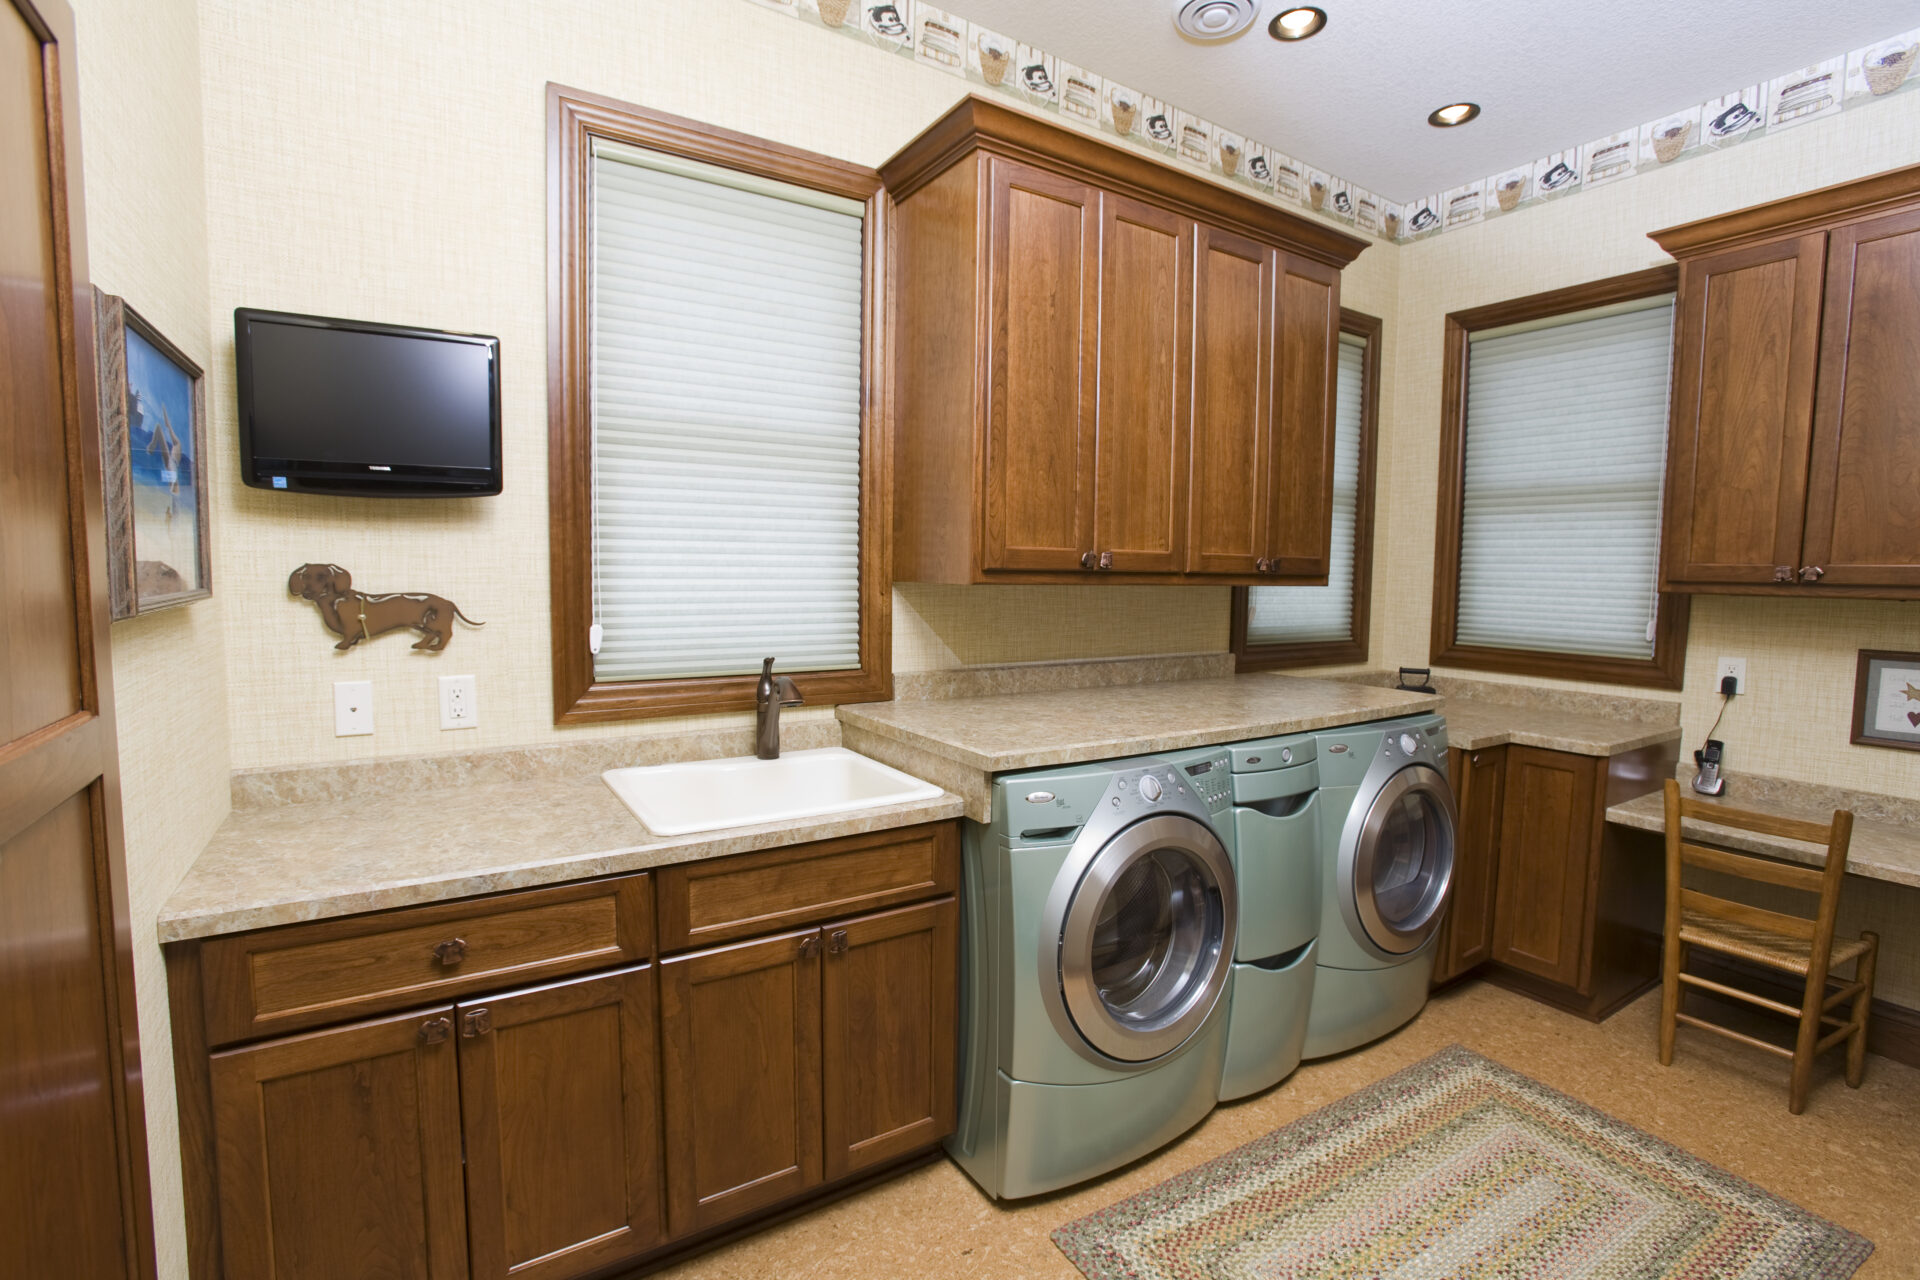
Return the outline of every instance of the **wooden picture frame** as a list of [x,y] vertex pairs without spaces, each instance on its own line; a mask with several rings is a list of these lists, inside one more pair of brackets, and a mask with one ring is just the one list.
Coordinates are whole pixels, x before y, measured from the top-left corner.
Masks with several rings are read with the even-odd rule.
[[[202,369],[119,297],[94,289],[94,298],[111,618],[118,621],[212,596],[205,439],[205,379]],[[183,410],[190,421],[183,425],[173,422],[174,410]]]
[[[1858,654],[1850,740],[1852,744],[1920,751],[1920,652],[1861,650]],[[1904,689],[1917,691],[1914,695],[1888,686],[1889,680],[1904,682]],[[1896,724],[1904,718],[1905,726]]]

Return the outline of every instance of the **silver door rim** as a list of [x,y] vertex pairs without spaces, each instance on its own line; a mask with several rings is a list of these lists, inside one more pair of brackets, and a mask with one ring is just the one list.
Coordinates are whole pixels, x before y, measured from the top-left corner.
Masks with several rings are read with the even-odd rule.
[[[1057,969],[1061,995],[1075,1030],[1098,1052],[1121,1062],[1142,1063],[1165,1056],[1183,1046],[1205,1023],[1224,992],[1229,975],[1237,917],[1237,900],[1230,857],[1215,834],[1195,818],[1165,813],[1130,825],[1102,844],[1071,893],[1061,924]],[[1213,962],[1206,978],[1187,999],[1179,1015],[1146,1032],[1114,1020],[1095,986],[1089,961],[1095,919],[1107,891],[1137,860],[1161,849],[1175,849],[1192,856],[1211,879],[1222,904],[1221,935],[1208,943]]]
[[[1369,942],[1392,954],[1409,954],[1425,943],[1438,928],[1453,871],[1457,818],[1447,778],[1428,764],[1413,764],[1394,772],[1374,796],[1361,823],[1351,857],[1351,898]],[[1420,792],[1432,798],[1445,821],[1446,861],[1438,891],[1431,895],[1433,904],[1419,924],[1408,930],[1392,926],[1381,916],[1371,890],[1378,839],[1394,806],[1408,794]]]

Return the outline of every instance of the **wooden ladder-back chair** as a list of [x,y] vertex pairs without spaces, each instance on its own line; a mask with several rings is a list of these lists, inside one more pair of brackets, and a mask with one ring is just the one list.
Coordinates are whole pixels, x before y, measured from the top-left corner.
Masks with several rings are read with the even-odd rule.
[[[1854,820],[1851,811],[1836,810],[1829,825],[1734,809],[1685,797],[1676,781],[1669,779],[1665,787],[1666,907],[1659,1055],[1664,1066],[1672,1063],[1677,1024],[1686,1023],[1792,1059],[1788,1109],[1796,1115],[1803,1111],[1816,1055],[1844,1040],[1847,1044],[1846,1084],[1857,1088],[1862,1081],[1878,936],[1866,931],[1859,938],[1835,939],[1835,924]],[[1684,987],[1698,988],[1796,1019],[1799,1027],[1793,1050],[1680,1011]],[[1684,972],[1690,951],[1697,946],[1800,977],[1805,983],[1799,1007]],[[1825,867],[1816,869],[1696,844],[1683,837],[1683,822],[1688,819],[1827,846]],[[1764,909],[1683,887],[1681,880],[1685,866],[1818,895],[1812,918]],[[1855,978],[1827,992],[1830,969],[1856,961]],[[1844,1019],[1829,1012],[1848,1000],[1852,1006]]]

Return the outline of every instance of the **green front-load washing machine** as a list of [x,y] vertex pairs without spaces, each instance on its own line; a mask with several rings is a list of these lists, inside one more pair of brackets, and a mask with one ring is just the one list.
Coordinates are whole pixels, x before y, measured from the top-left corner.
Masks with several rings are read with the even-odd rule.
[[1238,911],[1234,871],[1220,821],[1186,773],[1161,759],[1143,758],[1003,775],[992,784],[992,825],[967,824],[962,899],[962,1008],[959,1115],[947,1150],[990,1195],[1011,1199],[1051,1191],[1106,1172],[1160,1147],[1199,1121],[1215,1104],[1226,1043],[1226,1010]]

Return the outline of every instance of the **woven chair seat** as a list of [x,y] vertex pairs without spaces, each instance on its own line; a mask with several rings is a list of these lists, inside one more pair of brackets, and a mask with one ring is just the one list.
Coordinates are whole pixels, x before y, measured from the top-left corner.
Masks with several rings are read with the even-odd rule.
[[[1811,967],[1811,943],[1756,926],[1706,915],[1695,911],[1683,911],[1679,937],[1682,942],[1715,950],[1774,968],[1804,976]],[[1865,954],[1869,944],[1860,938],[1836,939],[1832,945],[1831,965],[1838,966]]]

